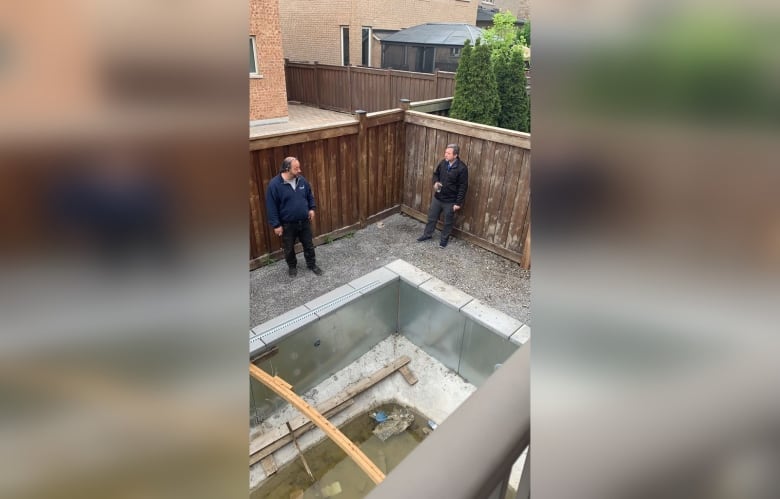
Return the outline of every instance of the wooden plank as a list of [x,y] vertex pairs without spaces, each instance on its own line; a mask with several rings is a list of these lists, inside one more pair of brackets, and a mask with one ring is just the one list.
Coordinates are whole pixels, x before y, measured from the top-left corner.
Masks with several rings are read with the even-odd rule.
[[277,465],[273,456],[269,455],[262,459],[260,462],[265,472],[266,476],[269,476],[275,473],[278,469]]
[[496,225],[496,231],[493,241],[496,245],[507,247],[507,243],[509,228],[512,219],[515,212],[518,191],[528,187],[522,184],[521,179],[523,157],[526,151],[519,148],[512,148],[509,157],[506,169],[507,173],[505,189],[506,191],[497,216]]
[[418,379],[414,373],[410,370],[408,366],[404,366],[399,369],[399,371],[409,385],[413,385],[417,383]]
[[357,173],[358,187],[357,191],[358,197],[358,206],[359,220],[362,226],[368,214],[368,134],[365,125],[365,111],[361,111],[357,113],[359,118],[358,147]]
[[312,482],[316,482],[316,479],[313,474],[304,455],[304,454],[299,445],[297,439],[289,422],[285,422],[288,429],[294,445],[300,457],[306,471],[310,478],[311,478]]
[[368,161],[366,165],[366,176],[368,180],[366,186],[368,190],[367,196],[368,206],[365,219],[379,211],[379,204],[382,200],[379,197],[379,190],[384,172],[382,171],[383,163],[383,158],[377,153],[378,141],[378,127],[365,129],[367,134]]
[[[402,356],[367,377],[348,387],[344,391],[333,397],[321,403],[318,407],[318,411],[322,413],[328,413],[378,383],[397,370],[407,365],[410,361],[409,356]],[[277,432],[272,432],[262,435],[251,442],[249,451],[251,455],[261,451],[283,438],[286,434]],[[297,423],[293,424],[297,431],[305,425],[305,418],[301,418]]]
[[299,396],[289,389],[287,383],[280,383],[279,377],[273,377],[255,365],[249,364],[249,373],[308,417],[332,439],[377,485],[386,478],[383,472],[351,441],[337,428]]
[[[302,143],[356,134],[358,133],[358,123],[316,126],[312,128],[293,133],[287,132],[282,132],[266,136],[250,138],[249,145],[250,151],[280,147],[298,143]],[[345,120],[350,118],[345,115]]]
[[398,109],[391,109],[391,110],[374,113],[367,116],[366,122],[366,126],[370,128],[398,122],[403,120],[403,112]]
[[410,103],[410,110],[422,113],[430,113],[450,109],[452,103],[453,97],[446,97],[444,98],[440,98]]
[[507,189],[507,171],[510,149],[506,144],[497,144],[494,155],[493,163],[494,167],[492,173],[489,177],[489,189],[488,200],[485,215],[485,230],[482,235],[486,240],[495,243],[495,236],[500,208]]
[[338,159],[338,147],[337,138],[326,140],[325,146],[326,150],[325,155],[327,167],[326,170],[329,184],[330,212],[330,223],[331,231],[343,227],[340,191],[342,187],[339,182],[339,171],[340,165]]
[[[278,450],[292,442],[292,436],[288,433],[279,437],[275,431],[272,435],[277,435],[275,440],[272,441],[251,455],[250,453],[249,464],[251,466],[259,461],[272,454]],[[321,411],[325,417],[330,419],[335,415],[354,404],[354,399],[350,399],[326,411]],[[298,437],[314,428],[316,425],[310,421],[295,427],[294,432],[295,436]]]
[[531,149],[530,134],[522,132],[513,131],[491,126],[476,124],[441,116],[436,116],[409,110],[405,116],[405,122],[431,128],[443,130],[462,135],[476,137],[495,142],[520,147],[527,149]]

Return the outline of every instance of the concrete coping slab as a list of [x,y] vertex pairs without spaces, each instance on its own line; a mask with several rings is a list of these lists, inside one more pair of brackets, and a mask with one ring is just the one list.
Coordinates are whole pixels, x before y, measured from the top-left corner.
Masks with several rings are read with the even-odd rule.
[[362,296],[359,290],[356,289],[348,284],[337,288],[306,303],[304,306],[321,318],[336,309]]
[[436,278],[431,278],[417,288],[439,301],[449,305],[459,310],[468,303],[472,301],[473,297],[458,289]]
[[383,267],[382,267],[350,282],[349,285],[364,295],[378,288],[398,280],[399,276],[395,273]]
[[425,272],[401,259],[398,259],[384,266],[388,269],[396,274],[405,282],[415,287],[419,287],[423,283],[431,279],[433,276]]
[[520,328],[524,325],[522,322],[508,315],[485,304],[476,298],[461,308],[461,312],[468,317],[491,331],[508,339]]
[[287,312],[253,328],[250,332],[250,355],[278,340],[287,334],[305,325],[318,320],[318,316],[309,309],[304,306],[300,306]]
[[530,335],[531,331],[529,325],[525,324],[510,336],[510,341],[520,346],[524,345],[526,343],[530,340]]

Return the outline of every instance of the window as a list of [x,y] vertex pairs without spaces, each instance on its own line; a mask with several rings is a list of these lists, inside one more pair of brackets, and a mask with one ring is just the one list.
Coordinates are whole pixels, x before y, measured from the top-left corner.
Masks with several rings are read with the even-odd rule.
[[361,64],[364,66],[371,66],[371,49],[372,27],[362,27],[362,55]]
[[460,57],[461,53],[461,48],[459,47],[454,47],[450,49],[450,55],[453,57]]
[[493,5],[495,3],[494,0],[482,0],[482,3],[486,4],[490,4]]
[[249,36],[249,75],[259,75],[257,64],[256,49],[256,41],[255,36]]
[[342,65],[347,67],[350,63],[349,58],[349,26],[341,26],[341,39],[342,61]]

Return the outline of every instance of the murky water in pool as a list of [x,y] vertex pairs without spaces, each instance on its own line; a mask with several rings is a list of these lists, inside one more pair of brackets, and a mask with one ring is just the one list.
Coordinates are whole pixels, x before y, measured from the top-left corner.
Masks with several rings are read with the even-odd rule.
[[[303,453],[317,481],[312,482],[299,458],[285,467],[280,469],[250,494],[250,499],[307,499],[333,497],[340,499],[362,499],[376,486],[361,469],[336,445],[329,438]],[[371,433],[377,423],[365,413],[339,428],[350,439],[386,474],[396,467],[426,436],[428,418],[410,409],[415,418],[410,427],[405,431],[389,438],[383,442]],[[384,411],[389,414],[398,406],[394,404],[387,404],[375,409]]]

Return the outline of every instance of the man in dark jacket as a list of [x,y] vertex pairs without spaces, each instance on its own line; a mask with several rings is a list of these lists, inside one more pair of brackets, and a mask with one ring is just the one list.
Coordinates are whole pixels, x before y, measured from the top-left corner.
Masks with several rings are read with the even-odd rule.
[[444,212],[444,225],[441,233],[440,248],[446,248],[453,225],[455,215],[463,206],[468,188],[468,166],[459,159],[459,146],[455,144],[448,144],[445,149],[444,158],[436,167],[432,176],[433,188],[435,192],[428,213],[428,221],[423,233],[416,241],[423,241],[431,239],[438,219],[442,211]]
[[269,182],[266,194],[266,202],[268,221],[277,236],[282,237],[285,258],[288,265],[288,274],[291,278],[297,275],[297,259],[294,248],[296,239],[300,240],[304,250],[304,256],[308,268],[317,275],[322,275],[323,271],[317,266],[314,247],[312,239],[311,222],[314,218],[316,205],[310,185],[302,175],[299,161],[293,157],[288,157],[283,160],[280,173]]

